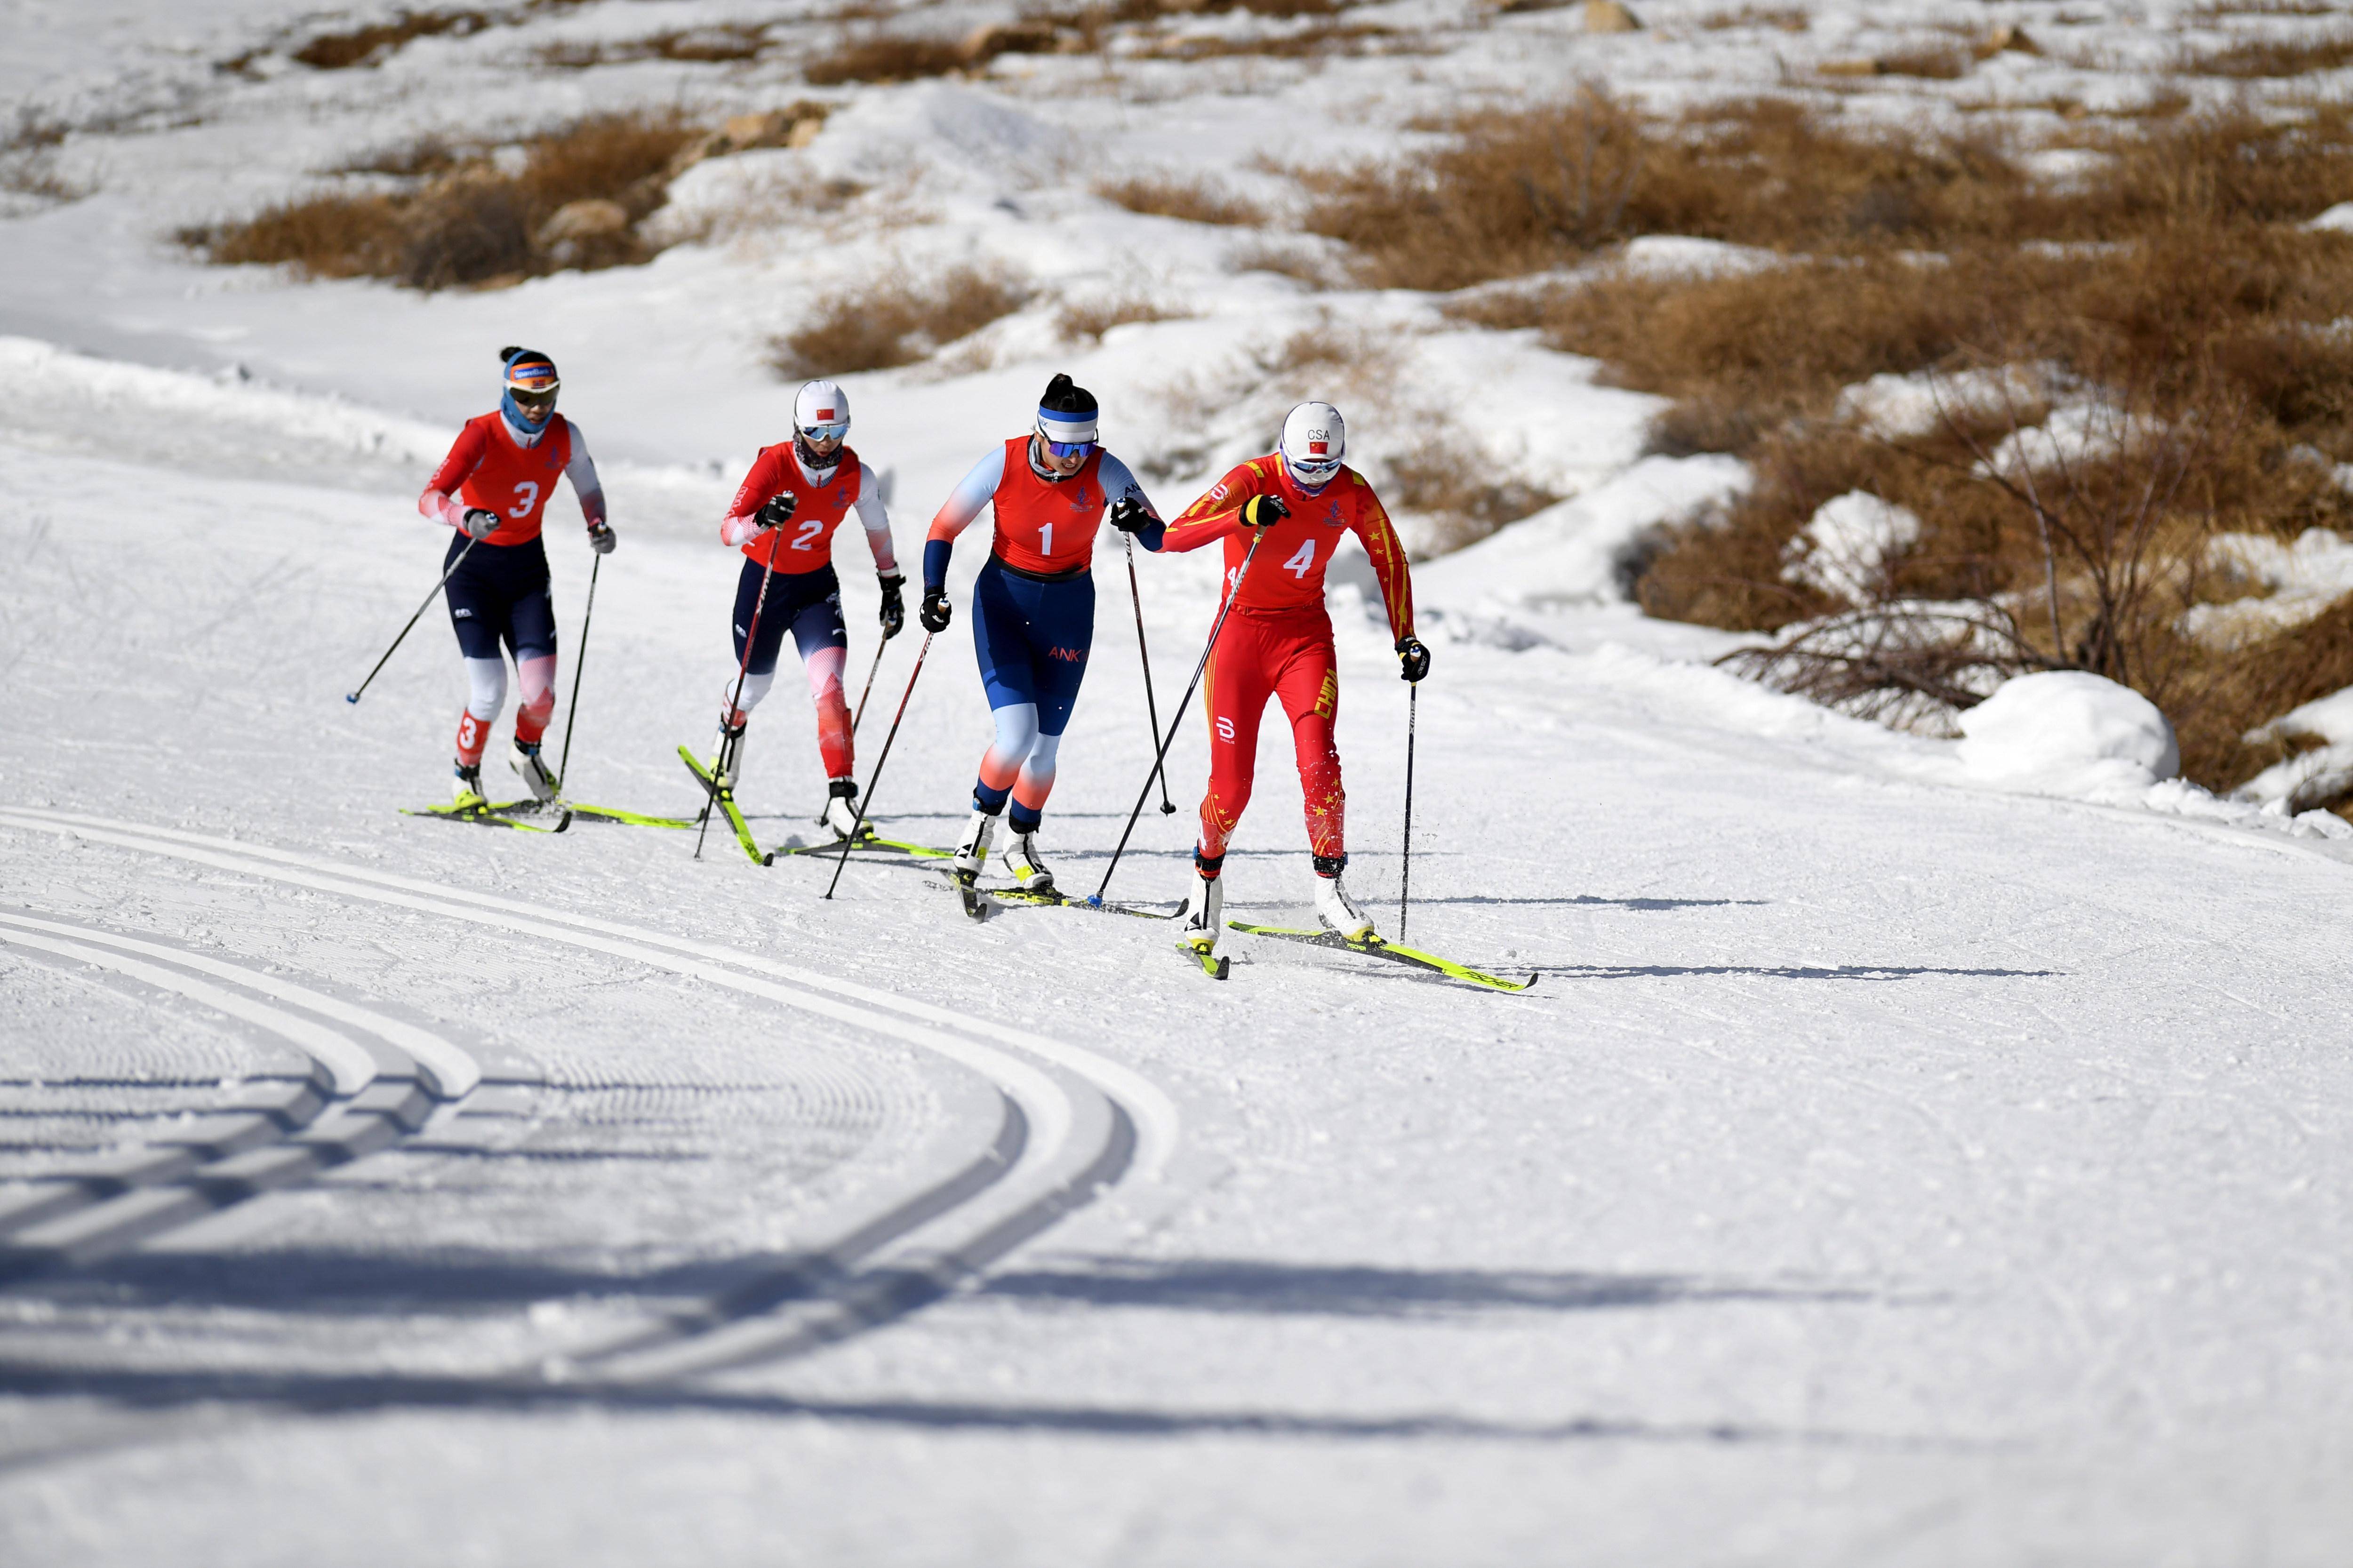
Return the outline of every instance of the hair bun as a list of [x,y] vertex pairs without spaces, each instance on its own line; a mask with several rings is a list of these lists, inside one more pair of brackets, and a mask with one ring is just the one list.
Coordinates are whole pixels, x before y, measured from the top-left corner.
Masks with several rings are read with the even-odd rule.
[[526,352],[522,347],[509,344],[500,350],[499,356],[502,364],[508,363]]

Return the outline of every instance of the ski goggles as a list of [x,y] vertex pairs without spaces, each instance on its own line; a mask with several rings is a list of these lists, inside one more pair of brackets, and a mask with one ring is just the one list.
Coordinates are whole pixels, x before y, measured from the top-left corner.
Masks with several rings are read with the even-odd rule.
[[806,439],[812,442],[827,440],[839,441],[845,438],[849,427],[849,421],[845,420],[798,426],[799,434]]
[[1343,465],[1338,458],[1321,460],[1302,460],[1285,456],[1284,461],[1293,477],[1305,486],[1320,486],[1335,478]]
[[1059,442],[1046,439],[1041,436],[1040,440],[1048,452],[1057,459],[1066,459],[1075,457],[1082,458],[1092,452],[1097,444],[1093,441]]
[[507,392],[520,406],[532,409],[551,408],[557,400],[557,387],[552,384],[543,390],[511,384]]

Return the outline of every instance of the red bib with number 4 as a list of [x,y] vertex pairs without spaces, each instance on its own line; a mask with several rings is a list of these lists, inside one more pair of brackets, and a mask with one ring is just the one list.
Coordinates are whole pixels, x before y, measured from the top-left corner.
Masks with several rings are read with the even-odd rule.
[[1041,575],[1059,575],[1088,567],[1107,502],[1099,474],[1103,450],[1098,444],[1074,475],[1058,481],[1044,480],[1032,468],[1029,457],[1029,437],[1008,440],[1002,476],[993,495],[995,551],[1009,565]]
[[502,416],[495,410],[469,421],[427,488],[459,496],[465,506],[492,511],[501,519],[500,528],[481,542],[507,548],[529,542],[541,535],[544,508],[570,459],[573,446],[570,427],[562,414],[550,414],[548,427],[533,447],[523,448],[505,429]]
[[779,575],[805,574],[831,565],[833,532],[860,500],[862,470],[857,453],[845,445],[838,451],[838,465],[824,484],[809,480],[796,458],[792,441],[764,447],[739,489],[730,515],[753,516],[776,494],[788,491],[796,497],[796,508],[789,521],[741,547],[747,558],[773,568]]

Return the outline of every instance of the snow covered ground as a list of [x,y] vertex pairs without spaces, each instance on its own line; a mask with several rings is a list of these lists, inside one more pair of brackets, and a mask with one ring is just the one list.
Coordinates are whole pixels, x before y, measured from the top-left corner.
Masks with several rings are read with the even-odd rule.
[[[1650,400],[1591,385],[1591,365],[1444,329],[1426,300],[1308,289],[1224,267],[1221,234],[1120,212],[1005,151],[1051,133],[1110,166],[1248,163],[1313,131],[1326,155],[1390,145],[1407,117],[1482,84],[1540,88],[1588,58],[1664,93],[1772,81],[1770,49],[1867,53],[1873,24],[1826,7],[1804,36],[1754,28],[1585,37],[1568,11],[1499,19],[1395,5],[1377,16],[1445,23],[1428,58],[1140,67],[1121,89],[1053,94],[1018,59],[989,81],[862,93],[810,153],[911,166],[928,216],[889,235],[757,234],[670,250],[651,266],[438,297],[197,268],[160,236],[417,126],[534,118],[694,88],[713,110],[789,100],[789,71],[533,73],[507,33],[412,44],[377,71],[219,78],[209,62],[321,26],[308,6],[6,4],[8,93],[116,126],[69,137],[60,167],[99,193],[0,222],[0,1554],[12,1563],[2336,1563],[2353,1527],[2353,1067],[2341,984],[2348,847],[2305,825],[2136,779],[2076,789],[1831,715],[1706,667],[1729,639],[1606,602],[1617,547],[1738,479],[1721,458],[1636,460]],[[708,738],[735,563],[710,526],[754,444],[781,435],[788,395],[757,363],[759,340],[856,268],[971,252],[1092,289],[1142,265],[1201,313],[1057,346],[1047,303],[1008,320],[968,363],[853,379],[860,448],[894,473],[902,553],[950,481],[1060,366],[1104,395],[1112,446],[1153,460],[1175,505],[1303,393],[1250,356],[1323,321],[1378,340],[1350,405],[1367,442],[1490,384],[1528,413],[1488,454],[1565,501],[1417,574],[1437,668],[1419,701],[1410,939],[1539,984],[1493,995],[1363,959],[1240,937],[1223,985],[1179,963],[1163,925],[1024,908],[974,926],[921,870],[855,864],[828,903],[822,866],[586,821],[554,837],[404,817],[441,793],[462,682],[437,608],[356,708],[341,700],[429,584],[443,543],[412,499],[459,417],[486,409],[497,343],[548,348],[607,478],[622,545],[600,571],[572,771],[581,798],[658,812],[691,804],[671,748]],[[1098,642],[1044,840],[1068,883],[1099,878],[1151,756],[1120,558],[1106,540]],[[1348,584],[1335,591],[1355,884],[1395,921],[1407,700],[1384,635]],[[963,619],[934,646],[873,804],[908,837],[950,834],[989,729]],[[1227,873],[1241,917],[1304,914],[1299,790],[1275,731]],[[805,830],[823,785],[790,675],[756,723],[745,803],[765,839]],[[1160,702],[1179,690],[1214,609],[1215,567],[1198,555],[1140,565]],[[1205,752],[1193,720],[1171,755],[1179,814],[1145,813],[1113,892],[1169,904],[1181,893]],[[619,35],[785,7],[606,3],[530,24]],[[589,563],[564,498],[549,527],[568,697]],[[872,658],[873,588],[846,542],[854,680]],[[914,632],[885,650],[860,770],[915,659]],[[2000,69],[2124,94],[2139,77],[2021,57]],[[2082,24],[2121,59],[2169,39],[2121,16]]]

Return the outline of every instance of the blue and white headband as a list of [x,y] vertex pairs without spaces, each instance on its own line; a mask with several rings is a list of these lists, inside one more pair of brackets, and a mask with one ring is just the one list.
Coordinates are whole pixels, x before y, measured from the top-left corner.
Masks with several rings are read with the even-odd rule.
[[1042,408],[1038,413],[1038,430],[1049,443],[1068,445],[1097,442],[1099,438],[1098,416],[1092,412],[1082,415]]

